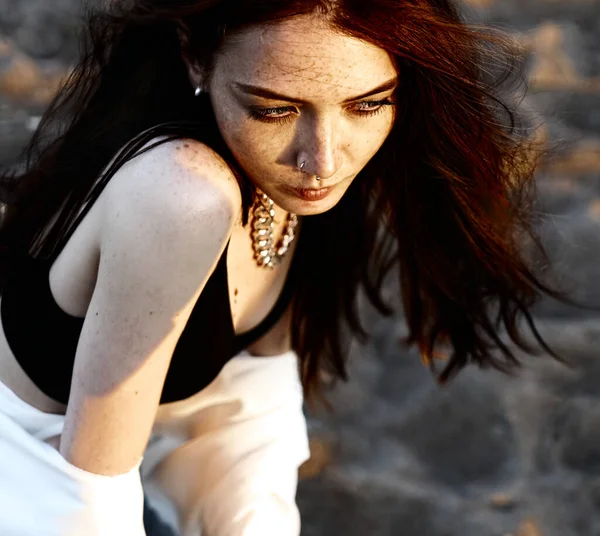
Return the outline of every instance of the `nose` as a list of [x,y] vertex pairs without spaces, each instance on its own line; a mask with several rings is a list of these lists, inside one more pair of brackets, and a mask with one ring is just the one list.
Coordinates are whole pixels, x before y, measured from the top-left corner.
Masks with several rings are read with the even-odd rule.
[[326,179],[334,175],[338,170],[342,163],[341,159],[342,155],[339,149],[339,138],[334,119],[320,119],[316,118],[306,128],[304,133],[299,157],[299,161],[306,161],[304,172]]

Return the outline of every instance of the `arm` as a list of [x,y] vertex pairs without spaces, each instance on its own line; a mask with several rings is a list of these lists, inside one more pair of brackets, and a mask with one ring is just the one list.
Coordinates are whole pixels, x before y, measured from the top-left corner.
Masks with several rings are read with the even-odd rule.
[[60,452],[70,463],[89,472],[105,475],[117,475],[130,470],[139,462],[149,437],[173,350],[200,293],[226,243],[238,209],[239,193],[214,153],[200,144],[178,142],[161,146],[135,160],[123,168],[123,176],[115,176],[107,188],[100,234],[100,260],[98,277],[77,350],[71,391]]

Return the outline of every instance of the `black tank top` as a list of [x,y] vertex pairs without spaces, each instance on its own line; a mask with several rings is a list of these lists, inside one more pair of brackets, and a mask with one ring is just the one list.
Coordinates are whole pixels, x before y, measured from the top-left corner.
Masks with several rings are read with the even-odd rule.
[[[37,260],[27,256],[8,278],[1,300],[0,316],[7,340],[15,357],[30,379],[49,397],[64,404],[68,402],[76,350],[84,319],[66,314],[53,299],[49,284],[49,271],[56,254],[49,260]],[[284,313],[292,297],[294,272],[292,263],[282,292],[272,310],[260,324],[248,332],[238,335],[234,331],[229,300],[227,266],[227,245],[215,269],[197,301],[175,348],[166,378],[160,401],[166,403],[185,399],[197,393],[214,380],[226,362],[267,332]]]

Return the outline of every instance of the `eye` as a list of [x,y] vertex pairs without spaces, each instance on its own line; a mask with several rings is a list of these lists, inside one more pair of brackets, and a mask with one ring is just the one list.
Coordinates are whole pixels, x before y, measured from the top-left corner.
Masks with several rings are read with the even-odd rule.
[[[286,124],[293,120],[299,114],[296,108],[289,106],[283,107],[274,107],[270,108],[250,107],[247,113],[248,117],[263,122],[269,123]],[[389,98],[386,99],[373,101],[364,101],[357,103],[351,111],[354,114],[363,117],[367,117],[376,115],[384,110],[386,106],[393,106],[396,104]]]
[[372,101],[363,101],[357,104],[353,112],[354,113],[361,116],[372,116],[376,115],[380,113],[384,110],[386,106],[394,106],[395,104],[391,99],[387,98],[387,99]]
[[295,108],[289,106],[285,107],[277,107],[269,108],[251,107],[248,111],[248,116],[253,119],[263,122],[285,124],[292,120],[297,113]]

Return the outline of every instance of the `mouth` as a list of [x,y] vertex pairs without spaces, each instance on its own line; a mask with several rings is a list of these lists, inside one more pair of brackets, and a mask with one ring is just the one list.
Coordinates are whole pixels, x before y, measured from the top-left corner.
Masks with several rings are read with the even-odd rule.
[[308,188],[310,189],[291,188],[291,192],[298,197],[304,200],[309,201],[317,201],[325,198],[331,191],[333,187],[325,187],[321,188]]

